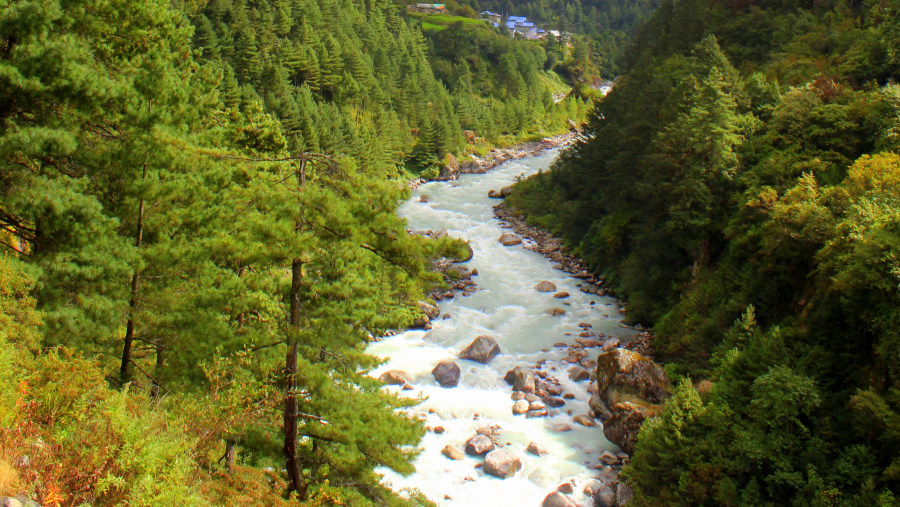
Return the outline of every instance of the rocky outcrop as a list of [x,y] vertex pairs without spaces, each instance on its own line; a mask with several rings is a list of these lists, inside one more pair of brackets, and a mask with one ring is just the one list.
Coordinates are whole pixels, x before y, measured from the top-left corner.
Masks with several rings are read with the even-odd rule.
[[446,181],[458,179],[460,172],[460,166],[458,160],[451,154],[447,154],[445,158],[444,164],[441,169],[437,178],[438,181]]
[[463,130],[463,135],[465,139],[468,144],[474,144],[476,139],[476,135],[474,131],[470,130]]
[[671,394],[671,384],[663,369],[657,364],[648,358],[636,352],[621,348],[617,348],[598,356],[596,373],[598,392],[602,400],[610,407],[618,403],[627,401],[642,404],[659,404]]
[[501,352],[499,346],[494,338],[487,336],[478,336],[475,340],[460,353],[460,358],[475,361],[483,364],[487,364]]
[[512,477],[516,472],[522,468],[522,463],[520,458],[501,449],[490,451],[485,457],[484,468],[485,473],[489,474],[502,479]]
[[671,394],[671,384],[663,369],[648,358],[636,352],[619,348],[598,355],[596,372],[598,400],[590,400],[594,413],[602,417],[608,415],[603,428],[606,438],[620,447],[629,454],[633,452],[639,430],[644,420],[659,411],[659,405]]
[[404,385],[410,382],[409,374],[403,371],[399,370],[391,370],[381,374],[379,380],[385,384],[390,385]]
[[503,246],[513,246],[521,244],[523,242],[521,238],[515,234],[511,234],[507,233],[500,236],[498,240]]
[[609,441],[614,443],[627,453],[632,454],[637,440],[637,435],[644,421],[658,412],[660,406],[654,405],[641,405],[630,402],[621,402],[612,406],[611,411],[612,415],[604,422],[603,427],[604,434]]
[[506,373],[504,380],[509,384],[513,386],[513,390],[528,393],[534,392],[535,388],[535,379],[533,371],[528,368],[517,366]]
[[453,387],[457,386],[460,378],[460,369],[458,365],[452,361],[444,360],[437,364],[432,371],[432,374],[440,386],[445,387]]

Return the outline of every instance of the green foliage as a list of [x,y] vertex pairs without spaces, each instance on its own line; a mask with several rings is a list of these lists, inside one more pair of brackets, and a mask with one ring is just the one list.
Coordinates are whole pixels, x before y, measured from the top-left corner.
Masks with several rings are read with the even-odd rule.
[[[648,18],[660,2],[653,0],[630,0],[626,1],[586,0],[575,3],[561,0],[540,1],[530,0],[478,0],[479,10],[488,10],[509,15],[527,16],[529,20],[534,20],[544,28],[572,32],[588,36],[576,42],[576,51],[582,51],[581,58],[573,57],[565,66],[579,65],[579,60],[596,62],[604,76],[614,76],[620,73],[622,60],[634,29]],[[582,45],[579,50],[578,43]]]
[[892,48],[896,40],[895,1],[850,7],[837,3],[711,3],[699,1],[665,2],[637,35],[626,72],[609,96],[597,104],[586,138],[567,152],[552,170],[520,185],[510,199],[536,222],[553,227],[601,273],[611,288],[628,301],[629,319],[654,324],[656,353],[675,375],[712,382],[702,398],[687,384],[641,432],[634,459],[624,474],[645,504],[809,505],[892,505],[900,489],[895,431],[900,383],[900,312],[898,181],[896,80],[900,73]]
[[[421,33],[405,24],[391,3],[214,1],[177,10],[168,1],[99,0],[86,7],[68,2],[5,2],[0,13],[0,352],[0,469],[27,453],[35,465],[17,476],[10,492],[34,494],[45,503],[280,505],[286,488],[280,439],[287,342],[297,342],[300,371],[296,380],[301,416],[297,448],[309,503],[422,504],[418,495],[406,502],[379,483],[378,466],[409,473],[423,428],[397,411],[410,403],[383,393],[367,373],[378,361],[362,352],[367,341],[387,329],[405,326],[417,318],[415,304],[440,277],[427,271],[433,257],[466,253],[462,243],[410,236],[394,208],[406,194],[402,160],[415,151],[433,157],[462,148],[462,136],[448,92],[433,76]],[[303,315],[287,322],[293,296],[301,303]],[[301,264],[299,289],[292,297],[291,268]]]

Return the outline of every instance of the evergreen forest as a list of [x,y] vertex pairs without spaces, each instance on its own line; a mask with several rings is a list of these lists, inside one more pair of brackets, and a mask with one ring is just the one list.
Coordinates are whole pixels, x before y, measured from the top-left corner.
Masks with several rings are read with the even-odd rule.
[[897,505],[900,486],[900,181],[900,5],[897,1],[819,2],[665,0],[637,32],[624,61],[624,72],[611,93],[598,104],[582,137],[549,171],[521,183],[510,199],[535,223],[558,233],[605,278],[607,286],[627,302],[629,320],[653,326],[655,354],[679,386],[658,415],[642,426],[632,461],[622,472],[639,505]]
[[[433,64],[423,31],[399,6],[380,0],[209,0],[5,0],[0,2],[0,457],[0,495],[24,493],[46,505],[278,505],[299,501],[312,505],[427,505],[416,492],[401,496],[382,485],[377,466],[408,474],[425,428],[398,411],[412,404],[380,389],[381,382],[365,374],[379,362],[363,352],[366,343],[390,329],[405,328],[422,315],[417,303],[442,280],[431,268],[436,259],[464,260],[472,253],[458,240],[411,235],[395,211],[413,177],[433,178],[450,157],[484,152],[495,146],[566,131],[568,119],[584,117],[590,103],[576,97],[555,101],[551,90],[570,89],[549,69],[544,48],[492,32],[472,34],[463,44],[479,44],[470,61],[482,75],[457,76]],[[477,146],[466,142],[464,129],[475,129]]]

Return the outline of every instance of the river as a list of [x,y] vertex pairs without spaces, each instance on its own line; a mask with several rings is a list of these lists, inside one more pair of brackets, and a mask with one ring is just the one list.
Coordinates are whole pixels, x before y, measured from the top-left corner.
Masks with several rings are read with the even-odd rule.
[[[450,318],[434,320],[432,330],[411,330],[371,344],[368,352],[388,360],[371,375],[394,369],[406,371],[412,379],[412,391],[389,386],[404,396],[428,398],[413,411],[425,418],[428,428],[443,427],[444,433],[429,432],[422,441],[423,451],[415,463],[417,472],[405,478],[387,470],[379,470],[393,489],[416,488],[440,505],[522,506],[539,505],[545,496],[563,482],[575,479],[575,492],[571,499],[590,506],[590,498],[582,493],[583,485],[598,473],[595,467],[603,450],[619,450],[605,439],[598,420],[593,428],[573,422],[573,416],[589,413],[589,381],[573,382],[566,372],[572,365],[562,361],[567,349],[553,346],[559,342],[574,343],[583,323],[590,323],[595,333],[617,336],[624,333],[616,299],[582,293],[577,286],[581,281],[558,269],[541,254],[523,248],[526,244],[504,248],[497,239],[508,230],[494,217],[492,206],[500,202],[487,196],[488,191],[510,185],[518,178],[547,168],[560,151],[556,148],[532,157],[508,161],[483,175],[463,175],[455,182],[433,182],[420,186],[398,210],[413,230],[447,230],[451,236],[468,240],[475,255],[465,266],[477,268],[478,292],[439,303],[441,314]],[[514,366],[534,367],[543,360],[543,370],[559,380],[563,393],[572,393],[563,407],[552,409],[547,417],[529,419],[512,413],[511,387],[502,378]],[[497,440],[522,459],[523,467],[510,479],[493,478],[475,466],[484,459],[467,456],[456,462],[440,453],[448,443],[462,449],[478,428],[493,425],[501,428]],[[478,335],[491,335],[498,343],[502,352],[487,365],[457,358],[460,352]],[[462,370],[459,386],[445,389],[436,383],[430,371],[440,360],[454,360]],[[560,300],[533,287],[546,279],[571,296]],[[524,451],[532,440],[550,451],[541,458]],[[544,312],[552,308],[565,309],[565,315],[553,317]],[[589,357],[595,360],[600,349],[592,348]],[[571,431],[557,431],[567,425]]]

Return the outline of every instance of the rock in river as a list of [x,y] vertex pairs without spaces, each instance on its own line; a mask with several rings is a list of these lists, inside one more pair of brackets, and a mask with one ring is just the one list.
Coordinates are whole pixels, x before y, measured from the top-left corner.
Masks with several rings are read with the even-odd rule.
[[499,241],[504,246],[513,246],[521,244],[523,242],[521,238],[514,234],[508,233],[500,236]]
[[494,338],[487,336],[478,336],[473,342],[462,351],[459,357],[462,359],[467,359],[485,364],[487,364],[501,352],[499,347]]
[[551,282],[544,280],[535,285],[535,289],[540,292],[552,292],[556,290],[556,285]]
[[384,372],[379,378],[380,381],[388,385],[404,385],[409,383],[410,379],[409,374],[401,370],[389,370],[391,371]]
[[464,457],[464,453],[457,448],[453,446],[448,444],[443,449],[441,452],[448,458],[452,460],[462,460]]
[[477,456],[483,455],[495,449],[496,447],[489,437],[479,434],[469,439],[466,443],[465,450],[466,454]]
[[528,368],[518,366],[507,372],[504,379],[507,383],[512,385],[514,391],[519,391],[529,393],[533,392],[535,389],[535,379],[533,371]]
[[542,507],[577,507],[578,505],[571,499],[569,497],[558,491],[554,491],[545,498],[542,503]]
[[443,387],[454,387],[458,385],[460,374],[460,367],[452,361],[446,360],[441,362],[432,370],[432,374],[437,382]]
[[532,454],[538,456],[542,456],[550,453],[548,450],[539,444],[532,441],[527,445],[526,451]]
[[500,449],[491,451],[485,458],[484,469],[486,473],[502,479],[512,477],[523,466],[520,458]]

